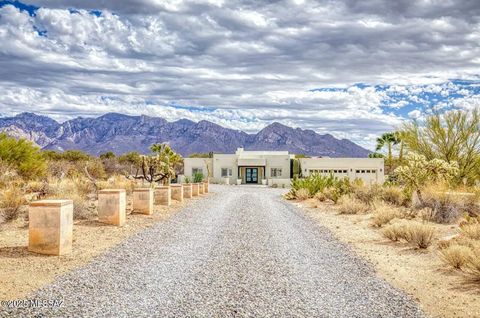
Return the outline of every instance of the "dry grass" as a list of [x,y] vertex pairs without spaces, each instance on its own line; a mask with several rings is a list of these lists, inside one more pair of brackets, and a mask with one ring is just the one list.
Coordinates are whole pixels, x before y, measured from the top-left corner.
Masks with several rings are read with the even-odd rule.
[[366,204],[370,205],[374,203],[376,201],[380,199],[381,199],[383,190],[382,186],[375,184],[374,185],[364,186],[355,186],[353,189],[353,194],[355,198],[361,201]]
[[322,192],[317,192],[314,196],[315,199],[321,202],[323,202],[327,200],[328,199],[326,195]]
[[464,269],[468,276],[472,279],[477,282],[480,282],[480,243],[475,244],[475,245],[472,249],[472,255],[467,261]]
[[404,193],[400,188],[391,186],[393,187],[384,187],[381,196],[382,199],[390,204],[398,206],[406,205],[407,199]]
[[111,177],[106,181],[101,181],[97,183],[99,190],[104,189],[125,189],[128,196],[129,195],[133,192],[133,191],[137,184],[135,180],[130,180],[123,176],[116,175]]
[[463,196],[451,193],[441,185],[431,185],[422,191],[423,203],[417,202],[416,205],[419,209],[429,208],[433,211],[432,216],[432,221],[445,224],[456,222],[460,218],[462,214],[466,212],[470,206],[468,203],[469,196]]
[[378,201],[373,204],[373,210],[372,225],[375,227],[380,227],[388,223],[395,218],[402,216],[401,210],[394,206],[390,204],[386,203],[382,201]]
[[393,241],[398,241],[402,239],[422,249],[428,248],[432,243],[434,238],[435,228],[432,226],[414,221],[405,221],[386,226],[382,233],[385,237]]
[[432,243],[434,237],[435,229],[434,227],[429,225],[416,222],[407,222],[406,225],[406,231],[407,233],[406,238],[407,242],[415,245],[419,248],[424,249],[428,248]]
[[94,217],[96,213],[92,202],[92,198],[94,195],[94,189],[92,183],[87,180],[80,178],[65,178],[60,180],[53,180],[50,182],[48,198],[55,199],[69,199],[73,201],[73,209],[74,219],[90,219]]
[[465,266],[465,264],[469,261],[472,256],[471,249],[465,246],[456,244],[453,244],[439,251],[441,260],[455,269],[460,269]]
[[24,193],[20,187],[15,185],[10,185],[10,187],[2,190],[0,194],[0,217],[6,221],[12,221],[17,219],[24,210],[24,205],[27,204]]
[[305,200],[309,198],[310,197],[309,190],[304,188],[299,188],[295,193],[296,198],[299,200]]
[[338,202],[337,209],[340,215],[341,214],[366,214],[369,210],[370,208],[371,207],[360,200],[356,198],[351,195],[345,195],[340,198]]
[[384,228],[382,232],[383,236],[393,241],[398,241],[402,239],[408,242],[410,234],[407,229],[405,222],[398,222],[400,223],[395,223],[387,226]]
[[474,223],[472,224],[466,224],[460,227],[461,231],[461,234],[468,238],[476,240],[480,240],[480,223]]

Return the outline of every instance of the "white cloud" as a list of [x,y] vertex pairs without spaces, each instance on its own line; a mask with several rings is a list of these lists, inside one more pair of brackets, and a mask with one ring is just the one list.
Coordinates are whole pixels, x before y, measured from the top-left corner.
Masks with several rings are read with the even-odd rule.
[[[34,0],[30,2],[42,6],[33,17],[9,5],[0,8],[0,85],[3,93],[0,97],[0,113],[7,114],[31,110],[65,119],[80,115],[97,115],[113,111],[135,114],[157,115],[173,120],[183,117],[195,120],[207,119],[229,127],[253,131],[275,121],[352,139],[365,145],[370,145],[375,135],[399,126],[401,119],[419,115],[419,108],[407,114],[401,110],[411,103],[428,106],[432,103],[428,95],[438,95],[444,99],[438,102],[438,107],[458,107],[470,109],[479,105],[479,93],[450,82],[454,78],[479,80],[480,31],[479,6],[475,1],[437,3],[415,2],[394,5],[388,1],[359,2],[355,1],[284,1],[268,3],[245,1],[122,1]],[[93,9],[102,10],[101,16],[89,13]],[[377,84],[388,85],[386,89],[375,88]],[[366,83],[372,86],[356,86],[355,83]],[[312,90],[334,87],[338,90]]]

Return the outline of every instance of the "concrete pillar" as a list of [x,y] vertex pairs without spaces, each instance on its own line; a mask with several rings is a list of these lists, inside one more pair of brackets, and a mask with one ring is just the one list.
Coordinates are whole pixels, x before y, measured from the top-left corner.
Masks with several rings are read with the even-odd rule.
[[42,200],[40,201],[32,202],[29,207],[29,239],[28,250],[35,253],[51,255],[63,255],[72,252],[73,220],[73,200]]
[[209,192],[209,182],[207,181],[205,182],[204,183],[204,192],[207,193]]
[[204,188],[204,184],[205,183],[201,182],[197,185],[199,185],[199,194],[203,194],[205,193]]
[[126,219],[126,189],[105,189],[99,191],[98,196],[98,217],[100,222],[107,224],[119,226],[124,226]]
[[133,212],[149,215],[153,214],[154,196],[154,190],[151,188],[137,188],[133,190]]
[[183,202],[184,195],[183,192],[183,186],[180,184],[171,184],[171,198],[180,202]]
[[183,194],[184,198],[192,198],[192,184],[190,183],[188,184],[183,184]]
[[169,206],[171,205],[171,190],[170,186],[157,186],[155,189],[155,204]]
[[192,196],[198,196],[199,194],[199,184],[197,183],[192,183]]

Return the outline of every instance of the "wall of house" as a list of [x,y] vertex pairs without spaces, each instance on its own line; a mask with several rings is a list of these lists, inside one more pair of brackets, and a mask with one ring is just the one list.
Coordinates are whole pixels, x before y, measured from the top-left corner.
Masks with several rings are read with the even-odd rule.
[[217,183],[225,183],[225,178],[221,177],[221,172],[222,168],[228,168],[232,169],[232,176],[229,177],[229,184],[235,184],[238,177],[237,155],[233,154],[214,154],[213,159],[213,175],[212,182]]
[[[213,174],[213,159],[211,158],[184,158],[184,173],[182,178],[180,178],[182,182],[183,181],[185,176],[191,178],[193,177],[192,170],[193,168],[202,169],[202,172],[205,178],[206,177],[212,178]],[[208,175],[209,170],[210,171],[210,175]]]
[[[266,162],[266,166],[265,177],[268,179],[289,179],[290,177],[290,156],[288,155],[272,155],[268,156],[265,156]],[[272,173],[272,168],[282,169],[281,170],[281,176],[279,176],[273,177],[271,173]]]
[[307,176],[314,172],[315,172],[327,175],[331,172],[338,177],[347,177],[352,180],[357,179],[362,179],[366,184],[377,183],[383,183],[385,179],[384,176],[384,162],[383,158],[300,158],[300,164],[303,176]]

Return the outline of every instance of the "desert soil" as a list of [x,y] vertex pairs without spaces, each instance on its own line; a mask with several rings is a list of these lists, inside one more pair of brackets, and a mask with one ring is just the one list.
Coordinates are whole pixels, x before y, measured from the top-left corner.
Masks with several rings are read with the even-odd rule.
[[[369,261],[375,268],[378,274],[392,285],[407,292],[420,303],[423,309],[433,317],[480,317],[480,283],[466,280],[465,276],[458,272],[447,268],[439,259],[435,245],[426,250],[416,249],[407,244],[395,243],[383,238],[380,230],[371,227],[371,215],[338,215],[333,206],[319,203],[313,199],[301,202],[291,202],[295,205],[302,207],[308,216],[319,224],[331,230],[336,238],[352,246],[355,252]],[[436,224],[436,241],[458,233],[458,225],[442,225]]]
[[425,317],[416,302],[406,294],[378,277],[373,267],[332,235],[332,231],[318,225],[305,215],[304,211],[280,198],[284,190],[243,186],[211,186],[215,194],[194,202],[168,218],[125,240],[88,264],[61,276],[51,284],[31,294],[28,298],[64,300],[62,307],[13,310],[4,313],[12,315],[78,316],[85,317],[149,317],[153,316],[172,317]]

